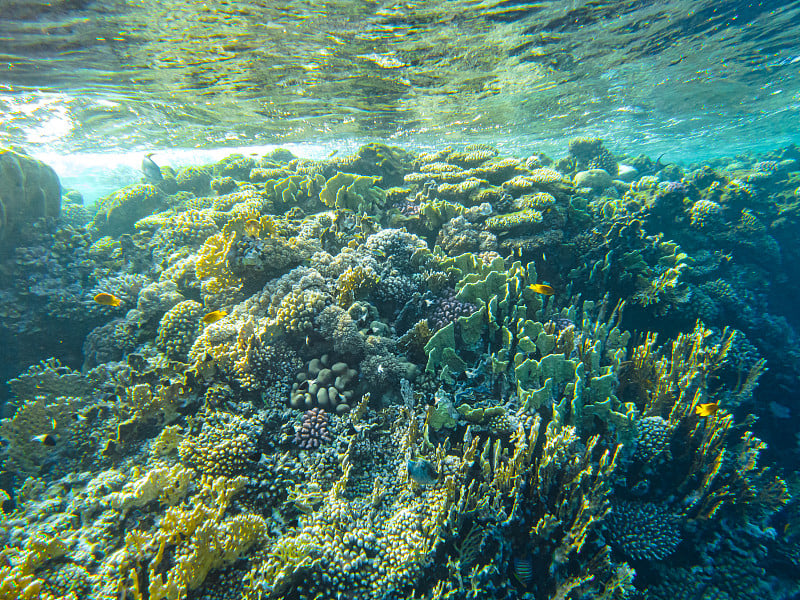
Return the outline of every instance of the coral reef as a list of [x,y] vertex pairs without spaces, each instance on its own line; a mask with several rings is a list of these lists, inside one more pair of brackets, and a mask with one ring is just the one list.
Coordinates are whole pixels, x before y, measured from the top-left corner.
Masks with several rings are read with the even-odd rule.
[[31,227],[37,219],[54,219],[58,217],[61,209],[61,187],[58,177],[51,167],[24,154],[2,148],[0,152],[0,243],[6,248],[13,246],[26,227]]
[[296,377],[296,382],[292,386],[292,392],[288,403],[294,408],[311,408],[315,407],[332,410],[339,414],[347,413],[356,401],[354,388],[357,380],[358,370],[350,368],[345,362],[332,362],[327,354],[309,361]]
[[[8,343],[9,400],[0,424],[2,497],[0,599],[140,598],[167,600],[437,598],[790,598],[797,594],[800,536],[796,477],[781,478],[796,463],[797,441],[786,419],[796,419],[800,375],[796,312],[797,278],[785,276],[797,261],[799,155],[774,153],[731,165],[675,165],[612,154],[598,138],[578,138],[558,161],[536,152],[519,159],[482,144],[418,153],[373,142],[349,155],[309,161],[280,149],[260,158],[240,155],[166,174],[163,182],[128,187],[102,199],[90,224],[78,212],[51,224],[48,211],[14,218],[15,241],[0,259],[0,343]],[[91,300],[98,293],[114,294],[122,305],[105,306]]]

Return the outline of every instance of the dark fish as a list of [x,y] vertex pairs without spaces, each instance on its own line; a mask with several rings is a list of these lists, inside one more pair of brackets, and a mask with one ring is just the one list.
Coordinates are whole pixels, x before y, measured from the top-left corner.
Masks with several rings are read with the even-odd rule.
[[163,177],[159,166],[150,158],[154,153],[147,153],[143,159],[141,169],[147,180],[155,182],[162,181]]
[[659,172],[659,171],[663,169],[671,163],[662,163],[660,159],[664,156],[663,152],[657,159],[657,160],[653,168],[653,173],[655,174]]
[[54,447],[56,444],[56,439],[55,435],[51,434],[43,434],[41,435],[33,436],[30,441],[36,441],[47,447]]
[[439,475],[432,463],[426,460],[422,459],[418,461],[409,460],[407,463],[407,470],[410,477],[419,485],[427,486],[436,483]]

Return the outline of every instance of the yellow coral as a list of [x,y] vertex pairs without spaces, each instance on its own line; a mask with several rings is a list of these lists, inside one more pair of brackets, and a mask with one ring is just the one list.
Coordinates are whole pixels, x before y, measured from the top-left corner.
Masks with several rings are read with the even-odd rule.
[[[221,477],[214,478],[202,477],[200,491],[188,502],[168,508],[159,525],[159,530],[145,543],[149,549],[158,548],[157,552],[149,566],[149,597],[153,600],[177,600],[201,585],[210,571],[234,562],[254,544],[265,538],[267,531],[266,523],[260,515],[244,514],[225,518],[225,513],[234,495],[240,491],[247,481],[244,477],[231,478]],[[143,539],[126,539],[126,551],[131,560],[139,554],[144,543]],[[175,546],[173,553],[173,565],[164,576],[161,572],[165,546]]]
[[197,278],[201,280],[209,280],[208,287],[209,293],[216,294],[228,288],[237,288],[242,285],[242,280],[231,273],[227,265],[227,256],[237,235],[233,232],[227,237],[222,233],[216,234],[208,238],[199,252],[195,267]]
[[170,426],[166,426],[153,442],[152,447],[153,452],[157,455],[167,455],[177,450],[178,446],[185,437],[181,434],[181,425],[174,425]]
[[187,494],[189,486],[196,476],[195,472],[178,464],[170,468],[163,467],[152,470],[142,477],[125,485],[121,491],[112,493],[109,498],[110,506],[124,515],[131,509],[143,506],[156,499],[163,504],[171,506],[177,503]]
[[506,231],[517,227],[534,225],[542,222],[543,217],[541,212],[537,210],[527,208],[513,213],[495,216],[486,220],[486,227],[491,231]]
[[379,281],[378,275],[370,268],[359,266],[354,268],[350,267],[338,277],[336,285],[336,300],[339,305],[346,309],[359,297],[369,292]]

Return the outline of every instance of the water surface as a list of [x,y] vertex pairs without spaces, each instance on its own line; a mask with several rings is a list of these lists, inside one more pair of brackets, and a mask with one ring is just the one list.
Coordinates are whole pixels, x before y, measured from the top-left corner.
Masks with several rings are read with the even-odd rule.
[[0,27],[0,142],[65,152],[130,150],[383,139],[420,145],[467,140],[489,141],[512,149],[564,147],[564,138],[586,133],[614,141],[612,147],[654,152],[669,151],[686,159],[772,147],[795,140],[800,100],[799,2],[669,1],[540,1],[292,2],[290,11],[280,2],[66,1],[54,2],[3,0]]

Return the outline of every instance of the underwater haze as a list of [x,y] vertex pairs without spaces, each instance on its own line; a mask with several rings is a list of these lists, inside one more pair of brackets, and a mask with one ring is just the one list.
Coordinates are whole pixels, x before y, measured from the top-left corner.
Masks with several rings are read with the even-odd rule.
[[357,2],[0,0],[0,600],[800,600],[800,80],[800,2],[510,1]]

